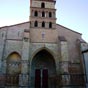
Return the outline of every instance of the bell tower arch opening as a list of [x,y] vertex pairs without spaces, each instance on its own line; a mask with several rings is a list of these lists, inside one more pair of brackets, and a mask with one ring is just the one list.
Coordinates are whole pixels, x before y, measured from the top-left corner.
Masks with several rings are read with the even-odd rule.
[[56,79],[55,81],[56,73],[56,67],[54,57],[53,58],[52,54],[51,54],[46,50],[44,49],[40,51],[33,57],[31,64],[31,84],[33,85],[30,85],[34,87],[32,88],[56,88]]
[[43,1],[41,4],[41,8],[45,8],[45,3]]

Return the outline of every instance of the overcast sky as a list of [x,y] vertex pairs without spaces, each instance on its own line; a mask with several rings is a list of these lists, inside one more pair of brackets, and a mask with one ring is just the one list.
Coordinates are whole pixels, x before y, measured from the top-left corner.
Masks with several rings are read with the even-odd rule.
[[[57,15],[56,13],[57,21],[57,23],[62,25],[66,27],[81,33],[83,34],[83,39],[85,39],[88,43],[88,0],[57,0],[56,6],[57,12],[56,11]],[[30,0],[0,0],[0,26],[5,26],[19,23],[28,21],[29,19],[29,8]]]

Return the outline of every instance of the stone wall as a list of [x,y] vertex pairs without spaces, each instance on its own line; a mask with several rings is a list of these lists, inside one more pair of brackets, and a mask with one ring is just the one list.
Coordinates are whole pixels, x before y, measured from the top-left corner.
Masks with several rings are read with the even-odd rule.
[[23,25],[23,23],[18,25],[14,25],[5,27],[1,27],[0,30],[0,63],[3,63],[1,64],[0,65],[0,69],[2,65],[2,68],[3,66],[2,71],[4,74],[6,71],[6,62],[7,58],[11,53],[16,52],[20,54],[21,57],[22,53],[23,41],[22,43],[23,39],[24,29],[29,29],[29,21],[28,23],[24,23]]
[[58,35],[59,36],[64,36],[68,43],[68,50],[69,54],[68,57],[70,61],[75,63],[79,61],[80,61],[80,55],[79,52],[80,54],[79,47],[78,45],[77,47],[77,40],[80,39],[81,39],[81,34],[71,30],[67,28],[60,25],[57,25],[56,28]]

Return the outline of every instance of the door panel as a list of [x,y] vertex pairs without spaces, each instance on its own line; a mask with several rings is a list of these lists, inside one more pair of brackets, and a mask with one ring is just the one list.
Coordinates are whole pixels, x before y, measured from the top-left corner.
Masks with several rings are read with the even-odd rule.
[[48,88],[48,69],[42,69],[44,70],[36,69],[35,72],[35,88]]
[[42,88],[48,88],[48,69],[44,69],[42,72]]
[[40,69],[36,69],[35,72],[35,88],[41,88],[41,70]]

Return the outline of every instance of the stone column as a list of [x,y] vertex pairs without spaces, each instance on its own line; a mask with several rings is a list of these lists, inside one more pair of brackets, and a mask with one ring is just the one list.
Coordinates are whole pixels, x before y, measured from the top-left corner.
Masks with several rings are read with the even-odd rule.
[[41,17],[42,13],[41,11],[38,11],[38,17]]
[[68,46],[67,41],[61,41],[61,58],[62,56],[61,64],[62,76],[63,74],[62,79],[63,84],[69,85],[70,80],[69,75],[68,67],[69,63],[68,54]]
[[3,72],[7,72],[2,69],[6,67],[7,66],[2,67],[4,66],[2,65],[6,65],[5,54],[4,56],[5,52],[6,41],[7,35],[7,30],[3,31],[5,30],[3,30],[0,32],[4,34],[3,35],[0,39],[0,74],[3,74]]
[[46,11],[46,17],[49,18],[49,13],[50,12]]
[[38,27],[41,28],[42,22],[39,22],[38,20]]
[[22,54],[21,67],[21,73],[19,77],[19,81],[20,79],[19,84],[21,86],[28,86],[29,82],[28,84],[29,76],[29,69],[28,71],[29,67],[29,30],[26,30],[25,28],[24,33],[23,45],[22,50]]
[[3,67],[1,68],[2,72],[2,74],[6,74],[6,67],[7,69],[6,64],[6,60],[3,60],[1,64]]
[[34,11],[32,11],[31,14],[31,16],[34,16]]
[[52,12],[52,17],[55,18],[56,18],[56,16],[55,12]]
[[61,36],[60,38],[61,50],[61,54],[60,67],[60,73],[62,77],[61,76],[62,80],[61,79],[62,86],[64,84],[65,85],[69,85],[70,79],[70,77],[68,67],[69,63],[68,54],[68,43],[65,38],[66,37]]
[[[84,41],[79,41],[79,42],[81,46],[81,50],[83,58],[82,57],[81,63],[82,61],[83,70],[85,75],[84,78],[86,83],[86,88],[88,88],[88,82],[86,82],[87,79],[88,81],[88,43],[87,43]],[[81,67],[81,69],[82,69],[82,68]]]

